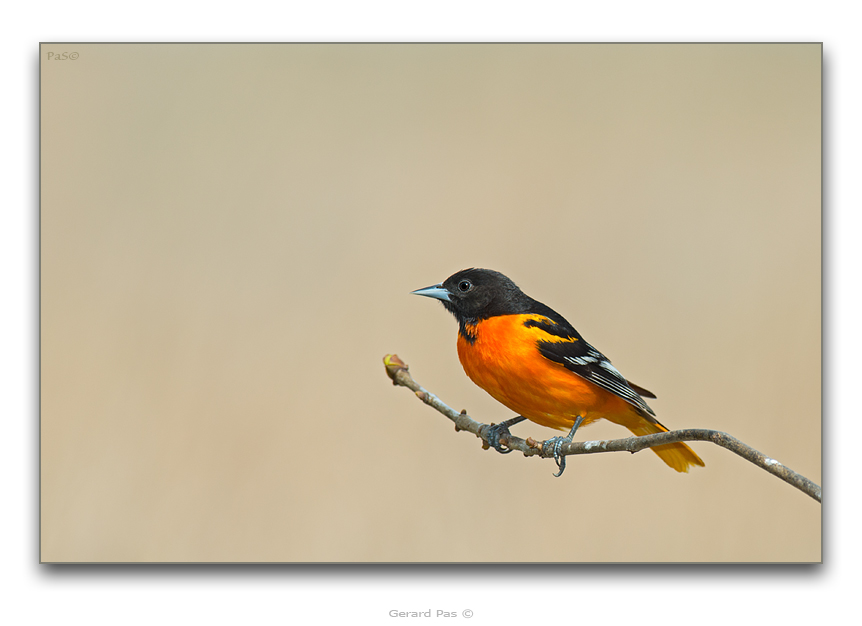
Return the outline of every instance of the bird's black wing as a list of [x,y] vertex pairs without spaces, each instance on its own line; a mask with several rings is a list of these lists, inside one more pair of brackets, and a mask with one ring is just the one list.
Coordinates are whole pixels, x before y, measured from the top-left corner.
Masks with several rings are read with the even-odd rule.
[[[541,354],[546,358],[562,365],[577,375],[618,396],[633,406],[645,417],[651,421],[655,421],[654,412],[606,357],[583,339],[572,326],[556,313],[553,317],[544,313],[549,320],[527,320],[526,325],[536,326],[556,338],[548,341],[538,341],[537,346]],[[650,393],[638,387],[639,391]]]

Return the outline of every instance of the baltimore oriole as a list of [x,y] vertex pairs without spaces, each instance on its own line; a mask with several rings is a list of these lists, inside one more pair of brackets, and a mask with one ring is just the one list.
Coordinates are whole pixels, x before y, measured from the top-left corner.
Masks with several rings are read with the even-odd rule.
[[[637,436],[667,431],[641,396],[655,399],[654,394],[627,381],[605,356],[584,340],[571,324],[554,310],[524,294],[509,278],[498,272],[485,269],[466,269],[452,275],[441,283],[411,293],[438,299],[454,315],[459,325],[457,348],[460,361],[470,379],[504,405],[519,415],[498,426],[504,432],[512,425],[526,419],[541,425],[562,430],[571,429],[568,438],[557,438],[557,444],[570,439],[579,426],[603,419],[625,427]],[[674,443],[650,448],[668,465],[679,472],[687,472],[691,465],[704,466],[704,462],[685,443]],[[492,445],[501,452],[507,451],[495,440]]]

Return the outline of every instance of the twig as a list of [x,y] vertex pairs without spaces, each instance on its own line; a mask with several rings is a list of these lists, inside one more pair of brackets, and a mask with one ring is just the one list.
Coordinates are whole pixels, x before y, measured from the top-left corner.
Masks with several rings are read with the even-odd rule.
[[[561,456],[623,451],[634,453],[653,446],[686,441],[708,441],[727,449],[783,480],[821,503],[821,487],[812,481],[724,432],[706,429],[684,429],[643,436],[609,440],[564,443],[560,451]],[[384,359],[386,370],[394,385],[406,387],[412,390],[418,398],[444,415],[454,422],[456,431],[469,431],[483,440],[483,448],[489,448],[488,433],[491,426],[476,421],[469,417],[465,411],[458,412],[441,401],[437,396],[420,386],[411,376],[405,363],[396,355],[387,355]],[[539,442],[530,438],[524,439],[505,433],[500,439],[501,443],[511,450],[518,450],[526,456],[553,457],[552,446],[545,446],[546,441]]]

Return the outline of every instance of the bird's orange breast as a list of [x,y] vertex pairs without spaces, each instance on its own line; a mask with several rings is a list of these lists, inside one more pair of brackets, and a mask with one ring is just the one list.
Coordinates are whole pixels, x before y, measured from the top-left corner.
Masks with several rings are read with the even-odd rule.
[[563,366],[542,356],[537,347],[538,341],[578,341],[550,335],[536,326],[524,327],[524,322],[531,319],[542,320],[544,316],[533,314],[518,314],[491,317],[466,327],[472,341],[459,334],[457,346],[460,362],[471,380],[508,408],[536,423],[553,428],[569,429],[577,416],[584,416],[584,425],[602,417],[624,425],[633,420],[639,422],[638,416],[624,400],[594,385]]

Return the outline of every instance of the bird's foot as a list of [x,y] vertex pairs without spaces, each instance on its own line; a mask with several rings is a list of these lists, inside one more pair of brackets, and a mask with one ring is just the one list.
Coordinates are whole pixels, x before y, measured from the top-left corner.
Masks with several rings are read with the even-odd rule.
[[553,458],[558,467],[559,471],[553,475],[560,478],[566,467],[566,460],[565,456],[561,456],[560,453],[564,444],[572,442],[574,435],[584,420],[584,416],[578,416],[575,421],[573,426],[568,435],[564,437],[560,436],[554,437],[544,442],[543,446],[543,450],[550,446],[553,451]]
[[513,450],[503,446],[501,442],[502,436],[511,434],[508,428],[525,420],[526,418],[522,416],[518,416],[504,421],[499,424],[491,424],[486,433],[487,440],[486,443],[486,448],[492,447],[499,452],[503,454],[507,454]]

